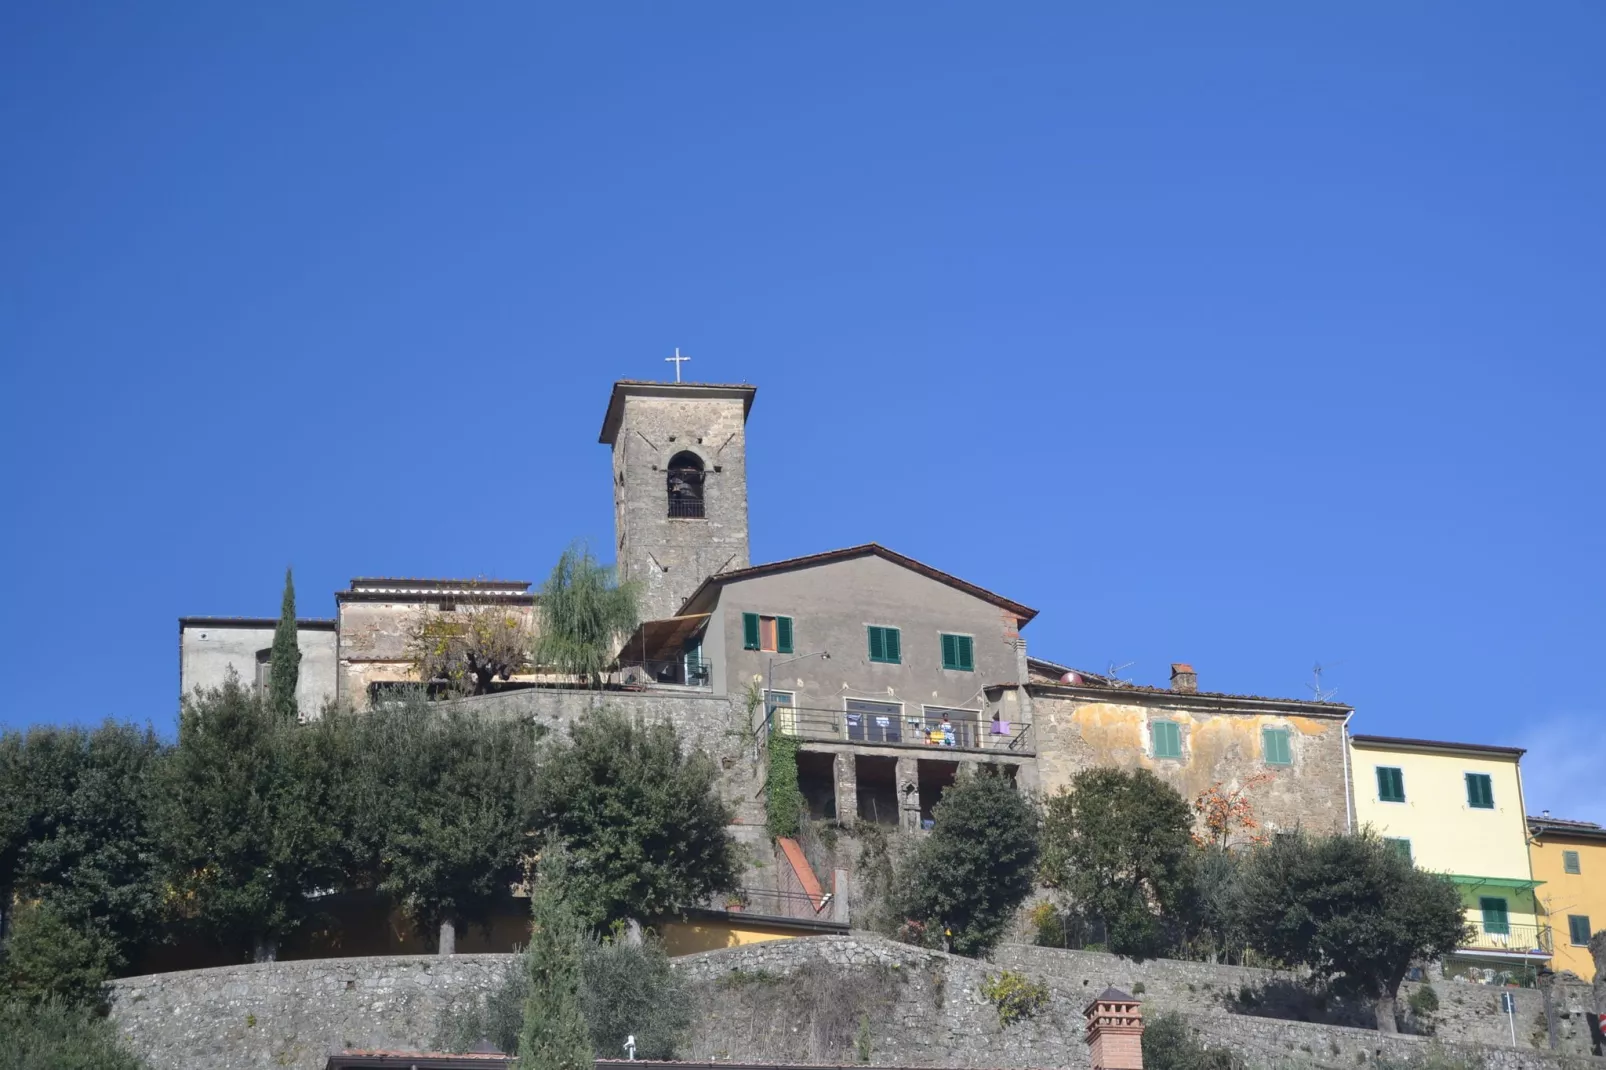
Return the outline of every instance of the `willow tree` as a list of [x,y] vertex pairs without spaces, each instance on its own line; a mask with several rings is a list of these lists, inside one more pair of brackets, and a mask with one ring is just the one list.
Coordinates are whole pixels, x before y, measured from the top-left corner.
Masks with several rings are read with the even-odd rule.
[[583,545],[572,546],[564,551],[542,589],[540,601],[540,629],[535,645],[535,660],[542,668],[585,678],[592,686],[600,687],[605,673],[613,664],[619,645],[639,623],[638,592],[634,584],[618,582],[613,568],[600,564]]

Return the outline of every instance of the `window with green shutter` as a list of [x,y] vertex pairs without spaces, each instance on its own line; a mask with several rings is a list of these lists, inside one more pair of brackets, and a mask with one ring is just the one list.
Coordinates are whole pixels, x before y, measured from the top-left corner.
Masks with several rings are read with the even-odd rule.
[[1180,727],[1177,723],[1169,721],[1154,721],[1151,726],[1153,742],[1153,756],[1157,758],[1169,758],[1178,759],[1182,757],[1182,750],[1180,736]]
[[1564,873],[1568,874],[1577,875],[1581,874],[1580,853],[1575,850],[1565,850],[1562,852]]
[[744,649],[778,653],[792,653],[794,648],[793,621],[791,617],[765,615],[754,613],[743,613]]
[[1408,862],[1412,860],[1410,840],[1406,838],[1394,838],[1384,837],[1383,843],[1400,855]]
[[947,670],[974,671],[973,656],[973,639],[969,635],[941,634],[940,639],[942,662],[942,668]]
[[1377,784],[1378,800],[1388,802],[1405,802],[1405,795],[1403,785],[1403,773],[1400,768],[1379,766],[1375,768]]
[[1502,935],[1509,934],[1509,924],[1506,899],[1502,897],[1481,897],[1479,901],[1482,918],[1482,926],[1486,934]]
[[1569,941],[1574,946],[1586,946],[1590,943],[1591,929],[1589,916],[1568,915]]
[[870,662],[897,664],[901,662],[901,636],[899,628],[880,626],[867,626],[869,655]]
[[1264,760],[1269,765],[1292,765],[1290,737],[1290,730],[1286,728],[1268,727],[1262,731]]
[[1472,808],[1489,809],[1494,808],[1491,777],[1487,774],[1475,773],[1466,773],[1465,777],[1467,792],[1468,806]]

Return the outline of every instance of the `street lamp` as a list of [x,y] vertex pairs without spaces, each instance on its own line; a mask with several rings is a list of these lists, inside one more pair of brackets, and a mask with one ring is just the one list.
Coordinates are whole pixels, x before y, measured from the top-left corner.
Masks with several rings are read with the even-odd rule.
[[797,656],[777,662],[772,656],[769,660],[766,675],[766,685],[764,699],[764,703],[766,711],[766,733],[773,732],[773,718],[774,706],[772,696],[774,692],[773,685],[773,669],[778,665],[782,666],[815,657],[819,657],[823,660],[830,660],[830,655],[828,651],[818,651]]

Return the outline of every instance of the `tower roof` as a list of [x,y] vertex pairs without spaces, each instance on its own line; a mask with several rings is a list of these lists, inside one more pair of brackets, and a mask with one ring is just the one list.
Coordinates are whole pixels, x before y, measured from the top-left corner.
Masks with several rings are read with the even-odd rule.
[[670,383],[630,380],[615,381],[599,439],[599,443],[612,445],[616,439],[622,420],[625,397],[646,397],[695,400],[700,399],[742,400],[744,422],[749,412],[757,389],[753,385],[741,384]]

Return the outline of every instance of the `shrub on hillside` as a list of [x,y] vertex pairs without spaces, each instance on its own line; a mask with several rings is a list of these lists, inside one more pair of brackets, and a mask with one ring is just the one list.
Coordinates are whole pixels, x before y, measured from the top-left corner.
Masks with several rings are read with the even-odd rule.
[[0,979],[7,1000],[35,1004],[51,1002],[67,1006],[98,1008],[115,953],[108,940],[95,931],[75,928],[50,906],[35,904],[19,909],[0,957]]
[[54,999],[36,1005],[9,999],[0,999],[0,1066],[10,1070],[145,1070],[145,1064],[124,1048],[112,1025],[85,1007],[69,1005]]
[[1198,1040],[1185,1018],[1177,1012],[1165,1012],[1146,1022],[1141,1044],[1144,1070],[1243,1070],[1244,1064],[1225,1049],[1207,1049]]

